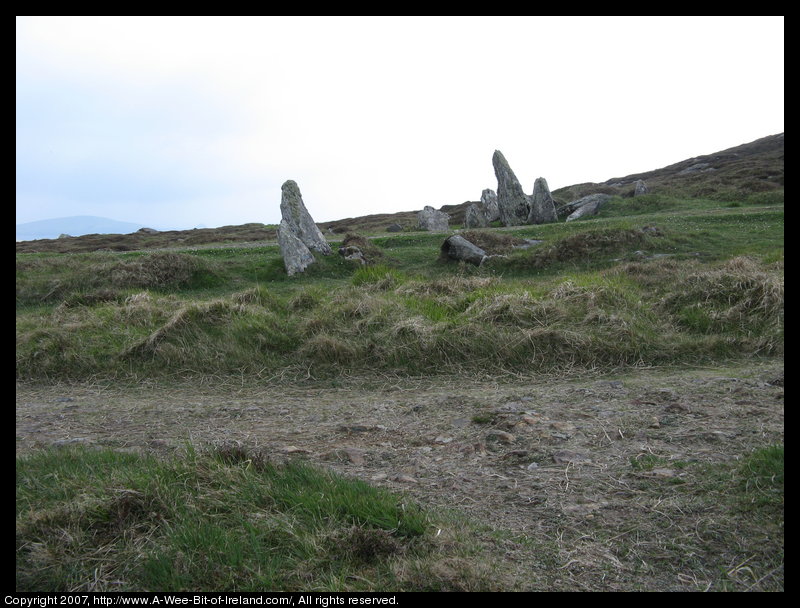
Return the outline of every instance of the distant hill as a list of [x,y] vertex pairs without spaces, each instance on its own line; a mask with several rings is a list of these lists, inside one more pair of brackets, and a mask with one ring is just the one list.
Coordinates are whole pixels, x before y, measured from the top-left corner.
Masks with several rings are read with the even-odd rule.
[[16,241],[26,241],[40,239],[56,239],[65,234],[74,237],[92,234],[126,234],[137,231],[145,225],[118,221],[102,217],[92,216],[73,216],[29,222],[16,225]]
[[[554,190],[552,194],[558,205],[570,202],[588,194],[603,193],[625,197],[633,196],[635,180],[643,179],[652,193],[689,198],[704,198],[724,201],[762,203],[783,200],[784,182],[784,134],[780,133],[716,153],[690,158],[666,167],[643,173],[614,178],[601,183],[583,183]],[[16,252],[73,252],[105,249],[119,251],[202,245],[215,243],[275,241],[275,227],[256,223],[210,229],[204,228],[183,231],[141,232],[142,225],[113,222],[115,226],[95,225],[88,231],[61,224],[52,230],[48,241],[44,236],[26,237],[24,242],[17,243]],[[347,232],[385,233],[388,226],[395,224],[408,228],[416,226],[417,211],[402,211],[392,214],[386,213],[319,223],[324,233],[344,236]],[[445,206],[440,208],[451,215],[451,227],[463,224],[465,212],[471,201]],[[19,242],[23,227],[39,223],[33,222],[17,226],[17,236]],[[112,222],[103,218],[63,218],[52,222],[74,219],[88,219]],[[57,239],[63,233],[74,235],[72,239]]]

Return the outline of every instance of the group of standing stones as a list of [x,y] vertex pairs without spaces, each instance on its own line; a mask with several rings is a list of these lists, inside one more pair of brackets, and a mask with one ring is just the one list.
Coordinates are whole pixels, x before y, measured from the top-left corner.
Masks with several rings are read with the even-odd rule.
[[[535,180],[532,195],[527,195],[502,153],[496,149],[492,161],[498,184],[497,192],[490,189],[483,190],[480,202],[471,204],[466,211],[464,224],[466,228],[483,228],[498,220],[505,226],[550,223],[558,221],[559,217],[566,216],[566,221],[571,221],[587,215],[594,215],[612,196],[605,194],[592,194],[562,206],[557,210],[546,180],[541,177]],[[277,233],[277,239],[287,272],[290,276],[303,271],[315,261],[312,250],[324,255],[330,255],[333,251],[305,207],[298,185],[289,179],[282,186],[281,210],[282,218]],[[484,251],[460,237],[450,237],[442,247],[442,252],[455,259],[465,259],[479,266],[487,257]],[[419,229],[440,232],[449,230],[449,214],[426,205],[418,214]],[[635,183],[634,197],[648,193],[648,188],[641,179]],[[360,251],[352,252],[348,250],[339,252],[348,259],[359,259],[364,261]],[[397,230],[403,230],[398,224]]]
[[[503,154],[496,149],[492,161],[498,184],[497,193],[489,189],[483,191],[480,203],[472,203],[465,213],[465,228],[481,228],[489,226],[492,221],[498,220],[505,226],[550,223],[558,221],[559,217],[566,217],[566,221],[571,221],[587,215],[594,215],[612,196],[604,194],[593,194],[571,202],[557,209],[545,178],[536,178],[532,195],[527,195]],[[648,188],[642,180],[638,180],[635,184],[634,196],[648,193]]]

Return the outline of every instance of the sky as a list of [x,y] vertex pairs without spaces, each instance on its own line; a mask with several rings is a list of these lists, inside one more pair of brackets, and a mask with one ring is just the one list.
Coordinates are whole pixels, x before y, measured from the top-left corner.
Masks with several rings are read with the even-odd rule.
[[501,150],[528,194],[536,178],[545,177],[551,190],[578,183],[601,181],[658,168],[784,131],[784,17],[89,17],[16,17],[16,223],[79,215],[99,216],[165,230],[280,222],[281,185],[288,179],[298,182],[306,207],[317,222],[478,201],[484,188],[498,188],[491,161],[494,150]]

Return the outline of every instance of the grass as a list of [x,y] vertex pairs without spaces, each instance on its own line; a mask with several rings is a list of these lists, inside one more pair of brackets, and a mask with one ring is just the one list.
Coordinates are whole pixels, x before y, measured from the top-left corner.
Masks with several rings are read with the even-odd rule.
[[[273,462],[257,451],[232,444],[200,449],[191,446],[167,458],[72,446],[17,456],[16,591],[448,591],[577,590],[660,590],[783,591],[784,445],[761,446],[734,462],[677,461],[653,453],[631,458],[628,472],[620,470],[611,475],[624,498],[597,517],[574,516],[543,500],[535,511],[539,522],[525,533],[471,521],[454,512],[423,509],[410,499],[299,461]],[[589,484],[568,467],[560,475],[568,482]],[[576,499],[567,482],[561,500]],[[527,565],[534,570],[517,570],[521,557]]]
[[[481,268],[438,260],[440,235],[400,234],[371,240],[374,264],[362,266],[336,256],[320,257],[302,277],[288,278],[276,247],[228,248],[149,253],[17,254],[17,375],[19,379],[143,378],[229,374],[262,377],[304,375],[322,378],[363,369],[402,374],[485,372],[493,373],[552,372],[563,369],[694,363],[744,355],[779,355],[783,353],[783,209],[700,207],[692,213],[615,217],[506,230],[478,230],[473,238],[507,253]],[[532,237],[544,241],[540,246],[508,252],[508,244]]]
[[[174,233],[87,237],[16,245],[16,379],[29,383],[79,382],[102,386],[146,382],[159,386],[209,384],[335,383],[343,377],[428,379],[432,376],[539,379],[577,371],[592,374],[667,366],[679,367],[784,356],[784,233],[782,152],[766,137],[760,160],[743,148],[693,160],[713,163],[714,172],[683,172],[689,161],[647,176],[652,195],[629,197],[631,184],[585,184],[554,192],[560,203],[600,190],[616,196],[596,216],[572,222],[461,232],[495,257],[481,268],[439,259],[443,236],[413,230],[415,213],[402,215],[403,232],[388,235],[384,228],[401,216],[374,216],[329,223],[336,245],[356,245],[367,255],[368,265],[322,255],[302,276],[287,277],[272,227],[260,224]],[[682,452],[688,428],[664,431],[678,414],[668,414],[655,429],[645,425],[649,451],[639,452],[641,425],[600,432],[593,441],[612,444],[608,472],[552,468],[549,443],[572,431],[545,432],[502,460],[502,469],[480,460],[516,507],[521,499],[532,514],[518,531],[473,523],[458,513],[423,509],[410,499],[299,461],[274,462],[258,451],[237,444],[186,448],[167,457],[99,449],[50,448],[17,456],[16,587],[18,591],[268,590],[347,591],[469,591],[613,589],[783,591],[784,444],[759,445],[743,438],[719,458],[695,458]],[[469,421],[484,433],[506,421],[486,400]],[[529,467],[531,457],[537,466],[522,479],[511,463]],[[520,479],[538,490],[522,495],[515,482]],[[548,484],[536,487],[537,475],[549,475]],[[538,246],[518,249],[526,240],[542,241]],[[449,210],[458,218],[464,206]]]
[[288,591],[292,590],[355,591],[451,589],[489,590],[496,584],[467,565],[443,578],[435,565],[471,550],[470,543],[442,545],[436,538],[437,521],[405,497],[299,462],[276,464],[240,446],[223,446],[202,451],[190,447],[184,454],[166,459],[111,451],[66,448],[43,451],[17,459],[17,591]]

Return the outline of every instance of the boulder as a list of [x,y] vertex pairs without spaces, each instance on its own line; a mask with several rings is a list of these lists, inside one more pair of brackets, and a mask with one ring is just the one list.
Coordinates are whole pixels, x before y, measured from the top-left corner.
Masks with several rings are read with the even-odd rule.
[[351,246],[341,247],[338,251],[339,255],[341,255],[345,260],[358,262],[362,265],[366,265],[367,261],[363,253],[360,248],[354,245],[349,245]]
[[296,235],[287,221],[283,218],[277,230],[277,240],[287,273],[290,276],[303,271],[311,264],[316,262],[308,247]]
[[498,181],[497,200],[500,221],[506,226],[524,225],[527,221],[530,205],[528,197],[524,192],[520,183],[501,152],[496,149],[492,161],[496,177]]
[[475,265],[480,266],[487,257],[487,253],[460,235],[454,235],[447,238],[441,247],[442,256],[449,259],[467,262]]
[[388,232],[393,233],[403,232],[403,228],[400,224],[394,223],[390,225],[386,228],[387,233]]
[[555,207],[555,203],[545,178],[540,177],[535,180],[533,193],[530,199],[530,210],[527,219],[527,224],[539,224],[556,222],[558,218]]
[[640,179],[635,182],[634,196],[638,196],[649,193],[649,190],[644,181]]
[[572,221],[581,217],[597,214],[600,208],[612,198],[609,194],[592,194],[572,202],[562,208],[568,215],[565,221]]
[[500,219],[497,195],[494,190],[488,189],[483,189],[481,197],[481,202],[486,219],[489,223]]
[[430,206],[425,206],[423,210],[418,213],[418,224],[420,229],[431,231],[447,231],[449,228],[449,214],[437,210]]
[[298,185],[293,180],[287,180],[282,186],[282,196],[280,206],[282,217],[282,223],[286,222],[286,227],[310,250],[316,251],[324,255],[332,255],[332,249],[306,209]]
[[467,228],[484,228],[488,226],[488,221],[481,207],[476,204],[471,204],[466,210],[465,215],[464,226]]

